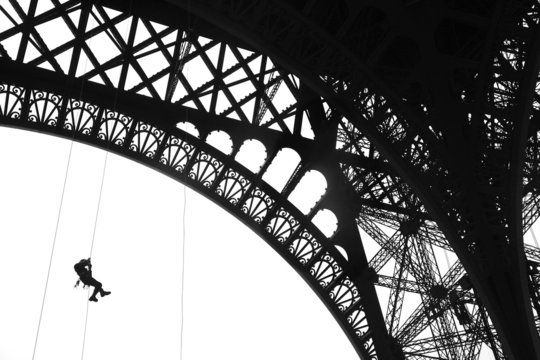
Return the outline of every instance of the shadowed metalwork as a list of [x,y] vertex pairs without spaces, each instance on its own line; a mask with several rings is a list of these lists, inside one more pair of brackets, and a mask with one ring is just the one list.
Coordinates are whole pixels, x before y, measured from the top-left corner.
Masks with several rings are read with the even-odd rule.
[[[169,0],[151,1],[12,0],[0,6],[0,124],[52,134],[91,144],[138,161],[179,180],[221,205],[262,237],[303,276],[339,322],[362,359],[478,359],[489,352],[497,359],[540,359],[540,249],[524,243],[523,236],[539,217],[538,194],[540,83],[540,15],[537,1],[337,1]],[[308,211],[300,211],[292,195],[311,170],[323,174],[328,188]],[[292,149],[301,160],[279,191],[264,180],[268,170],[283,149]],[[247,140],[258,140],[267,154],[258,171],[250,170],[235,158]],[[325,209],[337,218],[337,229],[329,239],[315,224],[315,215]],[[210,145],[210,135],[217,132],[231,139],[232,148],[226,152]]]

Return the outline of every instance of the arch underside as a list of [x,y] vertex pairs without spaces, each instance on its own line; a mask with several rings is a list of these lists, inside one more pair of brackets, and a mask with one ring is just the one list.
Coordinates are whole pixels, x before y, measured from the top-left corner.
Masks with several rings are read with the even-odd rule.
[[[19,45],[9,49],[0,46],[0,124],[64,137],[112,151],[151,167],[188,185],[224,208],[255,231],[303,276],[338,321],[362,358],[446,358],[477,359],[485,345],[499,358],[504,358],[501,342],[487,311],[467,282],[467,272],[459,261],[444,267],[437,251],[453,253],[454,249],[414,191],[399,171],[393,168],[354,119],[344,117],[329,97],[323,97],[304,82],[304,74],[292,74],[287,68],[232,36],[218,31],[213,25],[172,7],[149,9],[139,5],[129,8],[115,1],[83,2],[70,0],[39,13],[36,9],[39,1],[30,1],[29,9],[19,9],[20,20],[0,33],[0,44],[20,34]],[[288,196],[306,172],[313,169],[322,172],[330,186],[327,192],[308,214],[301,212],[288,200]],[[288,146],[299,153],[302,161],[284,189],[278,192],[261,179],[278,150]],[[360,102],[365,114],[379,120],[378,114],[388,114],[379,127],[384,135],[400,139],[409,138],[388,100],[366,90]],[[257,139],[266,146],[268,157],[257,174],[235,161],[234,153],[246,139]],[[339,224],[338,231],[329,239],[311,222],[315,213],[324,207],[334,212]],[[63,22],[72,36],[63,43],[51,45],[38,27],[52,21]],[[523,232],[527,231],[539,216],[538,197],[530,190],[523,197]],[[205,137],[216,129],[227,133],[234,143],[232,154],[226,154],[207,144]],[[119,53],[106,60],[95,56],[98,34],[104,34],[118,47]],[[194,83],[189,65],[197,62],[205,65],[211,76],[206,83]],[[411,151],[403,152],[407,160],[421,167],[420,158],[427,145],[415,138]],[[160,53],[165,61],[151,71],[142,63],[146,55]],[[537,164],[537,134],[530,139],[527,164]],[[201,133],[198,138],[176,126],[183,121],[193,123]],[[529,260],[540,264],[540,250],[527,245],[525,251]],[[402,311],[407,294],[419,297],[413,311]],[[292,96],[286,106],[278,103],[279,89],[286,87]],[[376,243],[377,252],[369,259],[366,254],[366,237]],[[536,172],[532,168],[524,174],[524,182],[534,188]],[[323,80],[339,91],[344,84],[327,75]],[[234,86],[250,83],[253,90],[242,94],[235,92]],[[376,287],[391,289],[385,298],[377,298]],[[531,285],[538,293],[540,280],[531,274]],[[134,71],[140,80],[130,83],[129,71]],[[142,28],[150,35],[136,41]],[[533,308],[536,325],[540,326],[539,313]],[[228,77],[240,70],[243,75],[232,80]],[[227,99],[226,106],[218,106],[221,96]],[[336,249],[335,244],[345,250],[346,258]],[[381,303],[387,303],[386,315],[381,311]],[[232,54],[232,60],[227,64],[226,55]]]
[[349,334],[357,338],[365,347],[366,353],[373,352],[364,306],[361,301],[361,293],[349,275],[347,262],[331,243],[306,217],[277,192],[240,164],[232,164],[226,156],[202,141],[179,129],[167,130],[158,128],[116,111],[54,93],[14,85],[0,84],[0,96],[5,102],[0,107],[3,114],[0,120],[1,125],[59,136],[95,146],[121,155],[157,170],[189,186],[221,206],[238,218],[265,240],[308,282]]

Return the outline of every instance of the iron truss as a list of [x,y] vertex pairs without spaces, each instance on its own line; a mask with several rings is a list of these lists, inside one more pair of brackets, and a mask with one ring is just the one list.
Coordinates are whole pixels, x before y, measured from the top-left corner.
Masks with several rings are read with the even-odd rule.
[[[538,190],[540,83],[538,79],[540,45],[537,2],[445,1],[432,6],[421,1],[349,1],[151,1],[10,0],[0,7],[6,23],[0,25],[0,123],[5,125],[62,136],[112,151],[151,167],[185,183],[228,210],[256,232],[299,272],[331,311],[363,359],[480,359],[481,352],[490,351],[496,359],[537,359],[540,322],[540,250],[523,244],[523,235],[539,217]],[[323,197],[306,213],[299,211],[288,198],[309,170],[321,171],[329,185]],[[302,160],[280,192],[263,181],[263,175],[283,148],[292,148]],[[251,170],[234,159],[246,140],[255,139],[265,146],[267,156],[259,170]],[[318,210],[330,209],[338,220],[339,228],[329,239],[312,221]],[[225,133],[233,140],[230,151],[215,149],[206,139],[217,130]],[[378,251],[367,255],[369,240]],[[185,131],[188,122],[198,131]]]

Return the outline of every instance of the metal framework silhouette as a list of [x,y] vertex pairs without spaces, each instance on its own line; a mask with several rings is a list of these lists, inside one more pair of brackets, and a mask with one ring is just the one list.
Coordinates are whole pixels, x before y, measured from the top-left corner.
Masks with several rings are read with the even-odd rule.
[[[213,200],[254,230],[304,278],[339,323],[362,359],[476,359],[488,352],[496,359],[540,359],[540,248],[524,244],[523,237],[539,216],[540,106],[540,6],[537,1],[455,0],[440,1],[290,0],[158,0],[146,1],[96,0],[11,0],[0,3],[0,124],[65,137],[115,152],[177,179]],[[302,212],[288,198],[310,170],[322,172],[328,184],[325,194],[310,211]],[[282,149],[293,149],[302,159],[282,190],[274,189],[262,177]],[[235,159],[243,144],[253,138],[264,145],[267,156],[260,169],[252,171]],[[320,209],[329,209],[340,224],[334,235],[326,236],[312,221]],[[233,142],[231,152],[220,151],[205,140],[215,131],[225,132]],[[210,74],[205,83],[188,74],[189,65],[198,63]],[[291,98],[285,107],[276,97],[285,89]],[[456,263],[446,264],[440,254],[455,254]],[[379,250],[373,255],[367,256],[368,241]],[[182,125],[189,122],[198,132],[187,131]],[[154,55],[160,62],[146,61]]]

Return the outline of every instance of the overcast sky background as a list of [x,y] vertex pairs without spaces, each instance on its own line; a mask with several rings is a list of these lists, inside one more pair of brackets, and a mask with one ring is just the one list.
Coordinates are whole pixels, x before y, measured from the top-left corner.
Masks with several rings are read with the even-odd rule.
[[[303,280],[261,239],[226,212],[200,195],[188,190],[185,215],[184,359],[357,359],[356,353],[334,319]],[[84,359],[180,359],[182,233],[184,189],[181,184],[148,168],[109,153],[93,251],[94,275],[112,295],[90,305]],[[0,282],[3,288],[0,302],[0,360],[31,359],[34,345],[71,141],[30,132],[0,127],[0,220]],[[88,293],[81,288],[73,289],[76,278],[72,264],[88,256],[92,238],[105,152],[78,143],[74,143],[35,359],[80,359]]]

